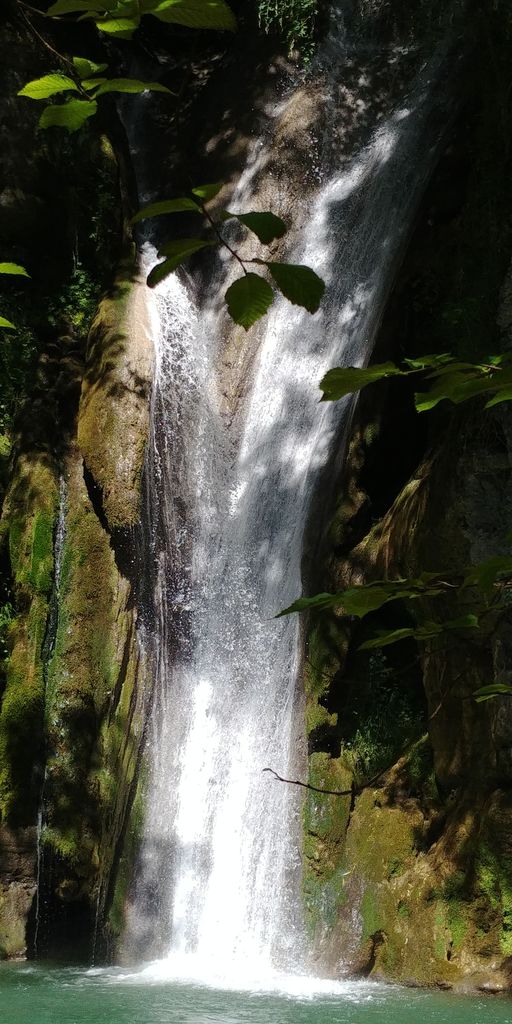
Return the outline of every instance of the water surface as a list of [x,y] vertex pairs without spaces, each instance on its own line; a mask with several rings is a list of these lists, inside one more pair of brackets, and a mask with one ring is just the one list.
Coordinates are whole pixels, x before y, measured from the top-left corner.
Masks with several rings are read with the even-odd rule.
[[87,970],[3,963],[0,967],[0,1020],[9,1024],[364,1024],[512,1024],[512,1000],[503,997],[481,996],[458,996],[448,993],[414,990],[363,982],[338,983],[330,993],[320,993],[314,983],[303,985],[303,993],[299,996],[290,992],[237,992],[151,980],[145,975],[128,975],[121,970]]

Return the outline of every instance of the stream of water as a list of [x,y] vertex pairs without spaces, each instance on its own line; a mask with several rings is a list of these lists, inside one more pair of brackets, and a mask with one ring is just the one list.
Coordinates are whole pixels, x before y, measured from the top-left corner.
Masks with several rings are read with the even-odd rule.
[[[301,651],[298,619],[273,617],[300,592],[303,539],[314,489],[335,448],[341,451],[350,403],[318,404],[318,381],[332,364],[367,363],[403,247],[454,107],[446,81],[446,47],[418,75],[406,98],[379,122],[369,140],[342,169],[333,167],[312,197],[303,236],[286,258],[315,267],[328,285],[321,309],[314,317],[278,298],[259,336],[258,352],[244,404],[233,423],[223,417],[218,367],[227,322],[218,309],[218,279],[199,297],[187,277],[172,276],[157,287],[152,311],[156,364],[146,478],[148,548],[154,571],[154,610],[150,633],[157,680],[145,827],[138,876],[126,943],[142,959],[157,958],[149,976],[258,987],[265,980],[278,988],[281,973],[307,974],[308,959],[300,908],[300,797],[296,789],[277,784],[262,772],[268,766],[284,774],[304,767],[302,705],[297,696]],[[231,208],[251,209],[254,174],[243,175]],[[156,255],[146,246],[147,266]]]

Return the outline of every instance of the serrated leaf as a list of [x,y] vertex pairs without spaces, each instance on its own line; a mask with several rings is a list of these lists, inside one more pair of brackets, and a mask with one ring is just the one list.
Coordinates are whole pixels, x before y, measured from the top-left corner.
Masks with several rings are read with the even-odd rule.
[[12,322],[1,316],[0,317],[0,328],[9,329],[15,329],[15,325]]
[[157,82],[144,82],[139,80],[119,78],[105,81],[96,92],[97,97],[104,94],[114,92],[136,94],[146,91],[150,91],[166,93],[170,95],[173,95],[169,89],[163,85]]
[[198,213],[202,212],[201,207],[191,199],[187,197],[180,197],[175,199],[161,201],[142,207],[132,219],[130,223],[135,224],[145,219],[165,214],[184,212],[190,211]]
[[234,322],[240,325],[247,330],[259,319],[266,314],[274,299],[274,291],[266,280],[259,275],[252,273],[248,273],[234,282],[226,291],[225,297],[229,313]]
[[407,375],[391,362],[376,364],[367,368],[349,367],[334,368],[328,371],[319,385],[323,393],[322,401],[333,401],[360,390],[370,384],[380,380],[394,376],[402,376]]
[[38,100],[45,99],[60,93],[79,90],[76,84],[70,77],[60,74],[49,74],[37,79],[33,80],[26,84],[16,95]]
[[47,106],[44,110],[39,121],[40,128],[59,127],[66,128],[70,133],[79,130],[87,120],[95,114],[97,110],[97,105],[96,101],[72,100],[65,104]]
[[136,16],[129,18],[120,18],[98,19],[95,22],[97,28],[101,31],[121,39],[130,40],[140,24],[140,16]]
[[21,276],[30,277],[30,276],[24,267],[18,264],[11,262],[2,262],[0,265],[0,274],[3,274]]
[[512,685],[496,682],[482,687],[474,691],[472,695],[477,703],[483,702],[497,696],[512,696]]
[[314,314],[318,309],[325,290],[325,283],[311,268],[301,265],[273,262],[269,261],[265,263],[268,268],[278,288],[289,301],[306,309]]
[[216,196],[224,186],[224,182],[218,182],[220,183],[206,184],[197,186],[192,189],[192,194],[201,199],[205,204]]
[[244,214],[234,214],[227,211],[223,211],[224,215],[221,220],[226,220],[231,218],[235,218],[256,235],[263,244],[269,244],[274,240],[283,237],[286,232],[287,228],[284,222],[278,217],[270,212],[251,212]]
[[51,5],[46,12],[46,16],[57,16],[70,13],[87,12],[100,12],[105,11],[107,7],[103,0],[57,0],[57,2]]
[[106,63],[102,63],[98,64],[86,58],[77,57],[73,57],[72,60],[78,74],[81,80],[87,79],[106,70],[108,66]]
[[164,261],[153,268],[148,277],[147,281],[148,287],[153,287],[175,270],[183,262],[196,252],[216,244],[215,242],[208,240],[203,240],[195,238],[189,239],[188,238],[175,240],[164,245],[161,249],[160,255],[167,257]]
[[195,29],[203,29],[236,31],[237,24],[234,14],[224,0],[162,0],[158,3],[143,1],[143,10],[153,15],[162,21],[176,24]]

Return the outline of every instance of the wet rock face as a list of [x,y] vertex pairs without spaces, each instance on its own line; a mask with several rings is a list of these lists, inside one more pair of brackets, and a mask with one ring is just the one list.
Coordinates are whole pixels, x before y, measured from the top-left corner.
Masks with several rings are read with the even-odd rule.
[[[310,742],[310,781],[318,780],[317,759],[323,751],[325,782],[343,769],[352,777],[353,795],[348,819],[344,799],[330,812],[333,826],[320,836],[316,816],[305,815],[305,894],[314,941],[331,970],[464,990],[502,991],[511,987],[510,895],[512,882],[511,837],[512,703],[506,697],[476,705],[472,692],[494,679],[511,681],[510,614],[484,614],[478,632],[435,646],[396,645],[382,650],[379,660],[365,659],[357,647],[378,629],[393,629],[426,619],[482,611],[480,597],[466,593],[464,609],[453,599],[390,609],[355,627],[337,615],[311,618],[306,663],[307,720]],[[429,417],[409,418],[413,398],[392,385],[362,393],[353,427],[339,500],[325,537],[323,566],[315,571],[310,592],[339,590],[354,584],[444,569],[462,574],[466,565],[510,552],[512,464],[511,413],[506,405],[485,412],[475,403],[455,409],[446,403]],[[374,362],[396,357],[396,342],[404,354],[456,350],[466,359],[510,347],[509,204],[494,146],[493,98],[480,94],[488,115],[461,142],[458,130],[427,195],[425,206],[382,327]],[[468,170],[467,152],[493,152],[492,203],[497,215],[493,227],[484,211],[490,163],[483,156]],[[444,160],[464,178],[458,204],[445,201]],[[463,325],[471,307],[471,327],[465,335]]]
[[32,828],[14,831],[4,826],[0,826],[0,958],[23,957],[26,949],[26,923],[33,904],[36,888],[36,830]]

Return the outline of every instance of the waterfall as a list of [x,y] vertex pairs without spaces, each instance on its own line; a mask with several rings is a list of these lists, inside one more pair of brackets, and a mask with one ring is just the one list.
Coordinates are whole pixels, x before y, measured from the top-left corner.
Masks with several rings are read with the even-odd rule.
[[[248,392],[234,421],[227,425],[221,411],[218,365],[226,322],[216,302],[218,281],[213,282],[209,299],[197,302],[194,282],[184,275],[169,277],[154,290],[153,312],[156,364],[146,476],[148,544],[154,573],[154,614],[150,630],[156,676],[156,698],[149,749],[150,770],[145,827],[127,941],[146,957],[159,955],[161,974],[230,984],[271,978],[279,972],[307,972],[307,949],[300,914],[300,798],[298,789],[275,782],[262,770],[268,766],[285,775],[305,767],[300,686],[301,643],[298,617],[276,619],[275,614],[301,592],[303,537],[316,484],[332,456],[341,449],[352,403],[319,403],[318,381],[333,364],[366,364],[416,211],[455,107],[453,81],[447,89],[447,67],[454,58],[446,45],[418,75],[405,100],[376,122],[364,145],[342,164],[337,158],[306,203],[304,231],[285,258],[312,266],[328,283],[321,309],[314,317],[278,298],[260,330],[258,349]],[[242,180],[231,208],[251,209],[252,172]],[[155,254],[146,247],[146,264]]]

